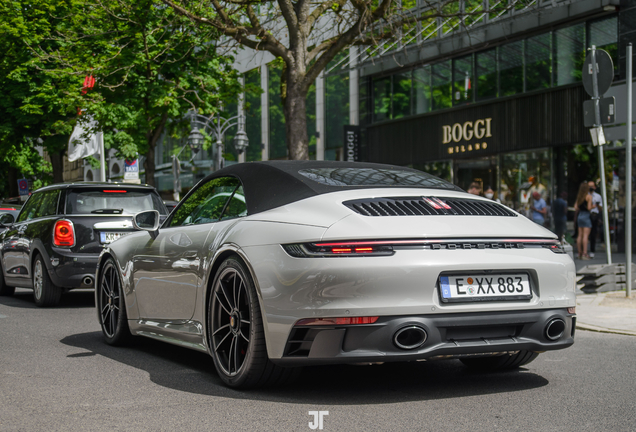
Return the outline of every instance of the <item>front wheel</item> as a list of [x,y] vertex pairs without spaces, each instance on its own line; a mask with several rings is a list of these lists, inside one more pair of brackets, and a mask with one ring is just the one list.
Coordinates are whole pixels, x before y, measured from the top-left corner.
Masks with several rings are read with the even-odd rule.
[[34,262],[32,274],[33,280],[34,300],[36,305],[40,307],[54,306],[58,304],[60,300],[62,292],[62,289],[53,284],[51,280],[41,255],[37,255]]
[[126,310],[121,287],[121,281],[117,267],[113,259],[109,258],[103,266],[98,283],[95,289],[98,290],[97,297],[97,306],[99,313],[99,320],[106,343],[116,346],[125,345],[133,338],[128,325]]
[[254,284],[244,264],[237,257],[230,257],[222,263],[215,276],[208,305],[208,318],[207,327],[210,350],[215,366],[220,377],[229,387],[246,388],[281,384],[295,376],[298,370],[274,365],[268,358],[261,314]]
[[477,371],[484,372],[515,369],[531,362],[538,357],[539,353],[525,350],[521,350],[517,353],[512,355],[505,355],[485,357],[465,358],[460,359],[461,362],[470,369]]

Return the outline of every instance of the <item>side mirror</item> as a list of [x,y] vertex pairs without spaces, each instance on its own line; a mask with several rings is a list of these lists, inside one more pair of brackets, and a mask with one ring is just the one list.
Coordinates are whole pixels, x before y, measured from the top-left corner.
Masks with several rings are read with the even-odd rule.
[[155,235],[159,227],[160,221],[160,216],[158,211],[154,210],[149,210],[147,211],[141,212],[134,215],[133,220],[133,225],[135,229],[149,231]]
[[8,213],[3,213],[5,214],[0,215],[0,226],[5,227],[7,227],[11,225],[15,222],[15,218],[12,214]]

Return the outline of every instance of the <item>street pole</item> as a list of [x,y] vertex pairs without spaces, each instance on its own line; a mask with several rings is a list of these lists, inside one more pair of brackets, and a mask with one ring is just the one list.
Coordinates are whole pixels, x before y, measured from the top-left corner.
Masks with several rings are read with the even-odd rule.
[[103,132],[99,131],[97,135],[100,157],[100,178],[102,182],[106,182],[106,178],[105,161],[104,147]]
[[[603,146],[599,141],[598,150],[599,169],[601,178],[603,208],[604,234],[606,248],[607,262],[608,264],[612,264],[611,248],[609,230],[607,200],[607,189],[605,179],[604,155]],[[593,44],[591,51],[592,60],[593,86],[593,94],[596,127],[600,130],[599,137],[602,132],[602,128],[599,103],[600,97],[598,91],[598,83],[596,57],[596,48]]]
[[626,83],[627,89],[627,126],[626,149],[626,213],[625,217],[626,253],[626,296],[631,297],[632,279],[632,123],[633,119],[632,115],[632,42],[627,45],[627,71]]

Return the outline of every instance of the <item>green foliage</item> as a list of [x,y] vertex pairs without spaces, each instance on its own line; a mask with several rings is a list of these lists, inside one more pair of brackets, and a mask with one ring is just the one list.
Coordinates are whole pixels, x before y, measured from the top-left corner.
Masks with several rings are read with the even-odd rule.
[[[60,30],[58,40],[62,47],[56,52],[39,52],[50,61],[58,60],[61,65],[55,72],[60,76],[76,76],[93,75],[96,81],[94,89],[85,96],[83,107],[87,114],[85,118],[93,118],[104,132],[105,148],[116,148],[123,157],[152,154],[161,135],[166,131],[174,138],[186,137],[190,130],[189,119],[184,116],[192,108],[203,114],[213,114],[222,101],[235,98],[240,90],[236,72],[231,69],[232,58],[217,55],[215,42],[220,35],[210,27],[199,28],[161,3],[151,0],[128,2],[105,0],[97,3],[85,0],[78,0],[73,15],[68,17],[65,27]],[[146,167],[154,172],[154,160],[147,160]],[[147,178],[150,184],[155,179]]]

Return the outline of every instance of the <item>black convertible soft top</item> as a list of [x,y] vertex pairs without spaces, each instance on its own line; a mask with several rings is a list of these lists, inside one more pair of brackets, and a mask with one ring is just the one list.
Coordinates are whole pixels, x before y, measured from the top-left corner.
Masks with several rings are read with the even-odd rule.
[[209,175],[203,181],[226,176],[236,177],[242,182],[249,214],[258,213],[321,194],[347,190],[378,188],[392,188],[399,187],[437,189],[459,191],[463,190],[443,180],[424,172],[404,167],[371,163],[324,161],[266,161],[241,163],[228,166]]

